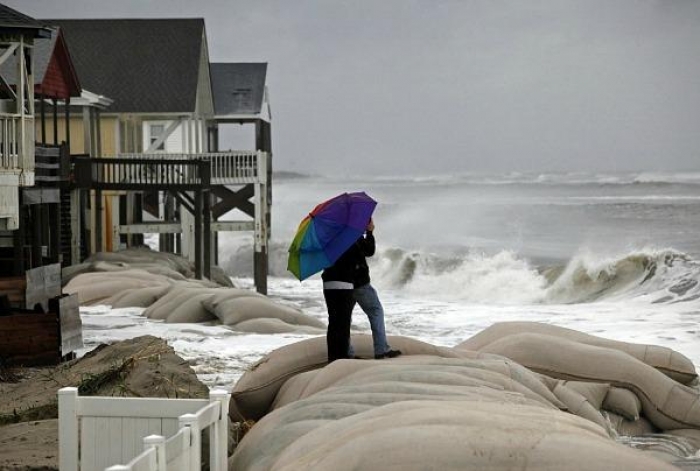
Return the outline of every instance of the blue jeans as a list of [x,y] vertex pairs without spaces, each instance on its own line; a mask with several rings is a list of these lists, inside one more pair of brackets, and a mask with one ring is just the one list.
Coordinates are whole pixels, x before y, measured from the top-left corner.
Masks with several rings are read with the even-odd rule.
[[[381,355],[390,350],[386,337],[384,318],[384,311],[375,289],[369,284],[358,287],[353,290],[355,300],[360,306],[367,316],[371,327],[373,341],[374,355]],[[354,358],[354,350],[351,344],[349,347],[349,356]]]

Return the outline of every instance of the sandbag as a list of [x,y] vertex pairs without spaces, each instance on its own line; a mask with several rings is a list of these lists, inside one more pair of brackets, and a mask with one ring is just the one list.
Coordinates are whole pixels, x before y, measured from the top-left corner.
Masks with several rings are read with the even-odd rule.
[[635,393],[629,389],[616,387],[611,387],[602,404],[602,409],[618,414],[628,420],[633,421],[639,419],[641,411],[641,402]]
[[614,413],[605,411],[604,415],[613,429],[619,436],[638,436],[655,433],[659,433],[659,429],[654,426],[648,419],[642,416],[635,420],[629,420],[622,416]]
[[504,337],[488,344],[480,350],[503,355],[531,369],[549,376],[573,380],[605,382],[615,386],[631,389],[641,399],[643,412],[655,426],[663,430],[670,429],[700,427],[700,394],[696,390],[686,387],[664,375],[656,369],[621,351],[589,345],[549,335],[523,333]]
[[194,278],[194,271],[192,267],[193,263],[182,257],[165,252],[154,251],[147,247],[138,247],[136,248],[131,248],[114,252],[99,252],[90,256],[85,260],[89,262],[104,261],[112,263],[119,262],[128,264],[139,263],[158,262],[182,274],[187,278]]
[[[309,326],[326,330],[326,325],[319,320],[310,316],[304,314],[298,310],[275,302],[263,296],[237,296],[215,304],[213,314],[225,325],[231,326],[246,321],[262,318],[275,318],[287,324],[303,326]],[[210,300],[205,306],[214,305]]]
[[189,296],[182,302],[172,308],[165,319],[165,323],[196,323],[207,322],[217,319],[211,313],[204,308],[202,301],[211,295],[207,292],[198,292]]
[[[126,266],[139,266],[154,273],[165,275],[174,280],[187,279],[194,280],[194,264],[184,257],[170,253],[151,250],[149,247],[134,247],[115,252],[97,252],[84,261],[95,266],[99,263],[104,263],[116,266],[120,264]],[[211,266],[211,280],[197,280],[200,286],[211,287],[221,286],[232,287],[233,283],[219,266]]]
[[128,289],[113,296],[104,302],[109,305],[111,305],[113,309],[132,307],[139,307],[146,308],[150,306],[167,293],[169,289],[169,285],[164,285],[160,286],[154,286],[139,288]]
[[[276,349],[254,364],[239,380],[232,391],[232,397],[230,403],[230,414],[233,420],[258,419],[267,413],[278,391],[284,382],[297,374],[323,367],[327,364],[327,355],[326,336],[305,340]],[[460,352],[444,347],[437,347],[411,338],[390,336],[389,340],[392,346],[399,349],[406,355],[416,354],[431,355],[448,358],[458,358],[467,355],[475,356],[478,354]],[[372,338],[368,335],[352,335],[352,341],[356,354],[362,356],[373,356]]]
[[563,402],[567,407],[569,412],[593,422],[605,429],[608,427],[608,423],[596,407],[590,403],[586,397],[566,384],[569,382],[560,381],[553,391],[557,398]]
[[494,324],[454,347],[457,349],[479,351],[489,344],[508,335],[524,333],[536,333],[554,336],[585,344],[613,349],[625,352],[643,362],[658,369],[668,376],[683,384],[690,384],[698,378],[694,365],[690,359],[680,353],[666,347],[642,344],[635,344],[607,339],[583,333],[578,331],[549,324],[519,321],[520,322],[503,322]]
[[95,304],[106,300],[111,297],[128,289],[139,288],[146,286],[157,286],[168,283],[164,280],[156,277],[140,270],[126,270],[116,273],[87,273],[81,274],[75,277],[67,284],[63,288],[63,293],[68,294],[78,293],[79,302],[83,305]]
[[[510,391],[549,407],[566,408],[533,373],[506,359],[458,358],[443,358],[425,355],[404,355],[390,362],[384,362],[349,360],[338,360],[320,370],[302,391],[299,397],[287,399],[293,401],[316,395],[326,390],[342,387],[344,391],[361,393],[369,391],[376,385],[380,385],[379,390],[384,392],[397,393],[453,395],[464,395],[467,388],[478,388],[480,394],[487,394],[486,387],[500,392]],[[284,401],[275,399],[275,403],[280,406]],[[406,383],[412,384],[407,388]]]
[[213,313],[218,306],[222,303],[236,298],[249,296],[260,297],[264,297],[264,295],[248,289],[236,288],[224,288],[213,293],[212,297],[207,300],[204,304],[207,310]]
[[317,335],[321,334],[325,331],[325,327],[314,327],[307,325],[290,324],[278,318],[253,318],[228,326],[232,330],[242,332],[265,334],[294,333],[313,335]]
[[273,410],[300,399],[304,394],[308,386],[314,379],[320,370],[311,370],[295,375],[284,382],[278,391],[269,410]]
[[[437,401],[433,400],[403,401],[366,409],[349,402],[350,396],[345,395],[340,403],[328,403],[325,396],[314,396],[274,411],[257,423],[243,439],[229,462],[229,469],[239,471],[265,470],[272,471],[287,471],[305,469],[331,469],[335,471],[386,469],[411,471],[428,469],[451,471],[501,470],[548,471],[564,469],[576,471],[590,470],[615,471],[631,469],[645,471],[671,471],[674,467],[638,451],[616,443],[608,437],[600,427],[573,415],[535,405],[509,404],[507,400],[487,401],[473,400]],[[316,398],[324,401],[320,404],[315,402]]]
[[[166,320],[176,309],[188,300],[196,296],[200,305],[194,307],[205,310],[201,303],[207,296],[211,296],[212,291],[216,291],[216,288],[206,288],[186,282],[179,282],[171,284],[167,292],[143,312],[143,315],[149,318]],[[210,320],[213,316],[208,314],[201,314]],[[177,316],[180,318],[186,316]]]
[[137,263],[130,263],[129,266],[133,268],[140,269],[150,273],[165,277],[177,281],[184,281],[188,279],[181,273],[167,266],[162,265],[157,263]]
[[610,384],[606,383],[575,381],[564,381],[565,386],[577,392],[587,399],[587,400],[595,410],[600,410],[603,402],[607,395],[610,389]]

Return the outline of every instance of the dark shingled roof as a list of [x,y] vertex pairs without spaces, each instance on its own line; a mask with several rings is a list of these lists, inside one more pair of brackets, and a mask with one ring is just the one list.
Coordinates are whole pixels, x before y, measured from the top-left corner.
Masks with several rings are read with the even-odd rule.
[[50,33],[45,27],[45,26],[33,18],[26,15],[6,6],[7,5],[0,4],[0,32],[5,32],[9,30],[15,31],[20,30],[27,30],[27,32],[31,31],[35,37],[49,37]]
[[[42,84],[58,37],[58,30],[53,28],[51,38],[43,38],[37,39],[34,43],[33,59],[34,67],[34,84]],[[0,75],[10,84],[16,84],[17,78],[17,73],[16,55],[7,59],[0,67]]]
[[262,108],[264,95],[267,65],[266,63],[210,63],[210,69],[215,111],[216,116],[260,114]]
[[[35,84],[40,84],[46,72],[51,55],[54,48],[57,35],[55,30],[50,38],[43,38],[37,39],[34,43],[33,57],[34,69],[34,80]],[[6,60],[0,67],[0,74],[9,84],[16,85],[17,77],[17,62],[16,54]]]
[[109,97],[114,100],[109,112],[160,113],[195,111],[200,59],[204,34],[204,19],[131,19],[41,20],[61,28],[83,88]]

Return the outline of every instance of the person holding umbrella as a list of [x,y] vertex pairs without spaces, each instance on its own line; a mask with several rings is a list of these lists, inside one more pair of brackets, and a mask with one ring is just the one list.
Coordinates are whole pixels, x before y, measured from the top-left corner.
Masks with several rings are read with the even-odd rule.
[[355,302],[354,294],[355,258],[352,249],[365,232],[377,203],[364,192],[342,193],[316,206],[301,222],[289,249],[288,268],[300,281],[322,270],[323,290],[329,318],[327,336],[328,358],[329,362],[343,358],[348,358],[349,349],[351,317]]

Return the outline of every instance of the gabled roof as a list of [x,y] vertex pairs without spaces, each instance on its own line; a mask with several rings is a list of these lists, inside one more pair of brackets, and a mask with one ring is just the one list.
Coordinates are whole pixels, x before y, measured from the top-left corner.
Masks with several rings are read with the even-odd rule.
[[36,37],[49,37],[50,33],[45,26],[33,18],[26,15],[6,6],[7,5],[0,4],[0,32],[4,33],[11,32],[19,32],[23,31]]
[[262,113],[265,96],[265,87],[267,63],[210,63],[210,70],[215,112],[215,116],[258,115]]
[[[50,38],[40,38],[35,41],[33,55],[35,92],[49,97],[64,99],[68,97],[78,97],[81,93],[81,86],[60,28],[51,29],[52,34]],[[9,84],[16,85],[17,64],[15,55],[0,66],[0,74]]]
[[83,88],[108,97],[114,100],[109,112],[150,113],[195,112],[200,60],[204,37],[204,19],[128,19],[42,20],[49,24],[60,26],[64,35]]

